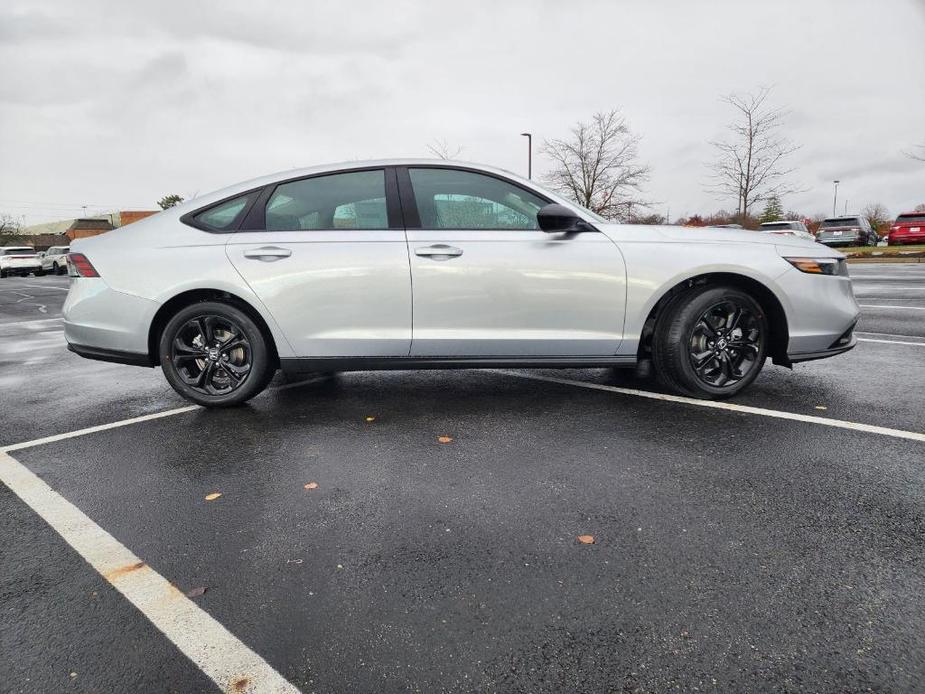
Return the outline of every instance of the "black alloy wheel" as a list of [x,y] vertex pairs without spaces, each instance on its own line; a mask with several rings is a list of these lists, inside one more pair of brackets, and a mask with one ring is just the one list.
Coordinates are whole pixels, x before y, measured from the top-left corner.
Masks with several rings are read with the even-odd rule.
[[693,287],[669,300],[657,318],[651,346],[652,364],[659,380],[664,387],[678,393],[698,398],[717,399],[730,397],[742,391],[757,377],[764,365],[770,342],[769,322],[762,307],[755,298],[738,287],[707,284]]
[[252,366],[252,352],[250,344],[240,327],[224,316],[206,314],[192,319],[181,326],[171,344],[171,358],[180,377],[188,386],[201,393],[211,396],[228,394],[242,385],[250,374]]
[[763,353],[762,344],[764,338],[759,320],[747,306],[743,306],[731,299],[711,307],[700,316],[691,333],[689,344],[690,362],[698,379],[709,386],[716,388],[728,388],[747,377],[756,366],[759,355]]
[[278,362],[269,338],[250,315],[237,306],[217,301],[207,301],[194,304],[179,310],[168,322],[162,331],[159,343],[160,362],[165,376],[173,388],[185,398],[206,407],[221,407],[241,404],[262,391],[273,377]]

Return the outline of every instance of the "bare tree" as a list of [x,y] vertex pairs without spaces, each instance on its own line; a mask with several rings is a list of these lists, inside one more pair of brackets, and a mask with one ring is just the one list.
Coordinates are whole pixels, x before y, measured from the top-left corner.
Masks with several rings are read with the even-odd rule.
[[458,158],[463,150],[462,146],[457,146],[453,147],[448,144],[446,140],[440,140],[435,138],[432,143],[426,145],[427,149],[431,154],[440,159],[449,160]]
[[579,122],[571,130],[571,137],[566,140],[558,139],[545,141],[541,151],[554,162],[554,168],[544,176],[546,182],[581,205],[606,218],[624,220],[634,216],[633,207],[646,207],[650,204],[638,197],[643,185],[649,178],[649,167],[638,162],[638,144],[641,138],[631,132],[622,114],[617,109],[606,113],[596,113],[590,123]]
[[862,210],[862,214],[867,217],[871,224],[879,233],[883,233],[884,229],[889,226],[891,219],[888,209],[882,203],[872,203],[865,206]]
[[8,236],[17,234],[21,228],[21,223],[11,215],[6,213],[0,214],[0,235]]
[[779,198],[801,190],[787,182],[793,170],[785,167],[785,158],[800,148],[780,133],[788,112],[770,106],[767,101],[771,88],[762,87],[754,94],[732,94],[722,99],[736,110],[736,118],[728,127],[732,134],[727,140],[710,142],[717,151],[717,160],[710,166],[713,172],[711,188],[722,196],[735,194],[738,199],[738,215],[747,215],[755,204],[775,196]]

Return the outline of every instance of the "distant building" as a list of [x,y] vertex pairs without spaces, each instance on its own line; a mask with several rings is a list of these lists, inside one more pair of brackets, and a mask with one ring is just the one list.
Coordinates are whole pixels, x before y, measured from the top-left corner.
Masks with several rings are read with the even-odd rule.
[[64,234],[76,221],[99,220],[107,221],[110,225],[107,230],[133,223],[159,212],[160,210],[118,210],[110,212],[81,218],[74,218],[32,225],[24,227],[18,232],[23,236],[28,236],[44,234]]
[[23,243],[34,246],[38,250],[44,250],[53,245],[66,245],[75,239],[93,236],[136,222],[155,214],[161,210],[122,210],[90,217],[62,220],[23,227],[19,232],[17,243]]
[[115,228],[107,219],[86,218],[81,219],[75,219],[64,233],[70,242],[76,239],[94,236],[107,232]]

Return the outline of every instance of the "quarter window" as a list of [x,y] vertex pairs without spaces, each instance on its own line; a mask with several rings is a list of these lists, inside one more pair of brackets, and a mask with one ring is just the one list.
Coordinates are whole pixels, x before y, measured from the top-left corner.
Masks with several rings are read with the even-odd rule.
[[384,170],[352,172],[309,178],[282,184],[278,186],[268,201],[266,207],[266,230],[317,230],[350,229],[385,230],[389,229],[385,189]]
[[472,172],[453,169],[425,168],[410,168],[409,173],[423,229],[481,229],[504,230],[534,230],[539,228],[536,217],[538,210],[546,204],[545,200],[519,187],[498,178]]
[[223,202],[196,215],[195,220],[207,227],[218,230],[228,230],[232,228],[242,215],[250,198],[249,194]]

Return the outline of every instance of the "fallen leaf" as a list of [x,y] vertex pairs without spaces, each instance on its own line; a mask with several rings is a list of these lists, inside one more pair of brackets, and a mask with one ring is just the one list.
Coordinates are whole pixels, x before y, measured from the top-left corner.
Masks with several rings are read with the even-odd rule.
[[366,422],[371,422],[375,421],[376,417],[372,416],[368,416],[364,418]]
[[192,598],[194,597],[198,597],[202,595],[207,591],[207,587],[196,587],[191,589],[185,593],[186,597]]
[[313,490],[318,488],[319,484],[316,482],[312,481],[304,485],[305,490]]
[[445,436],[438,436],[437,439],[439,443],[445,444],[450,443],[454,440],[452,437],[443,435]]
[[595,540],[594,536],[590,535],[580,535],[576,538],[580,544],[595,544]]
[[814,407],[816,408],[814,409],[821,410],[827,410],[827,407],[822,405],[818,405]]
[[217,499],[222,496],[222,492],[214,492],[205,496],[205,500],[207,501],[211,501]]

